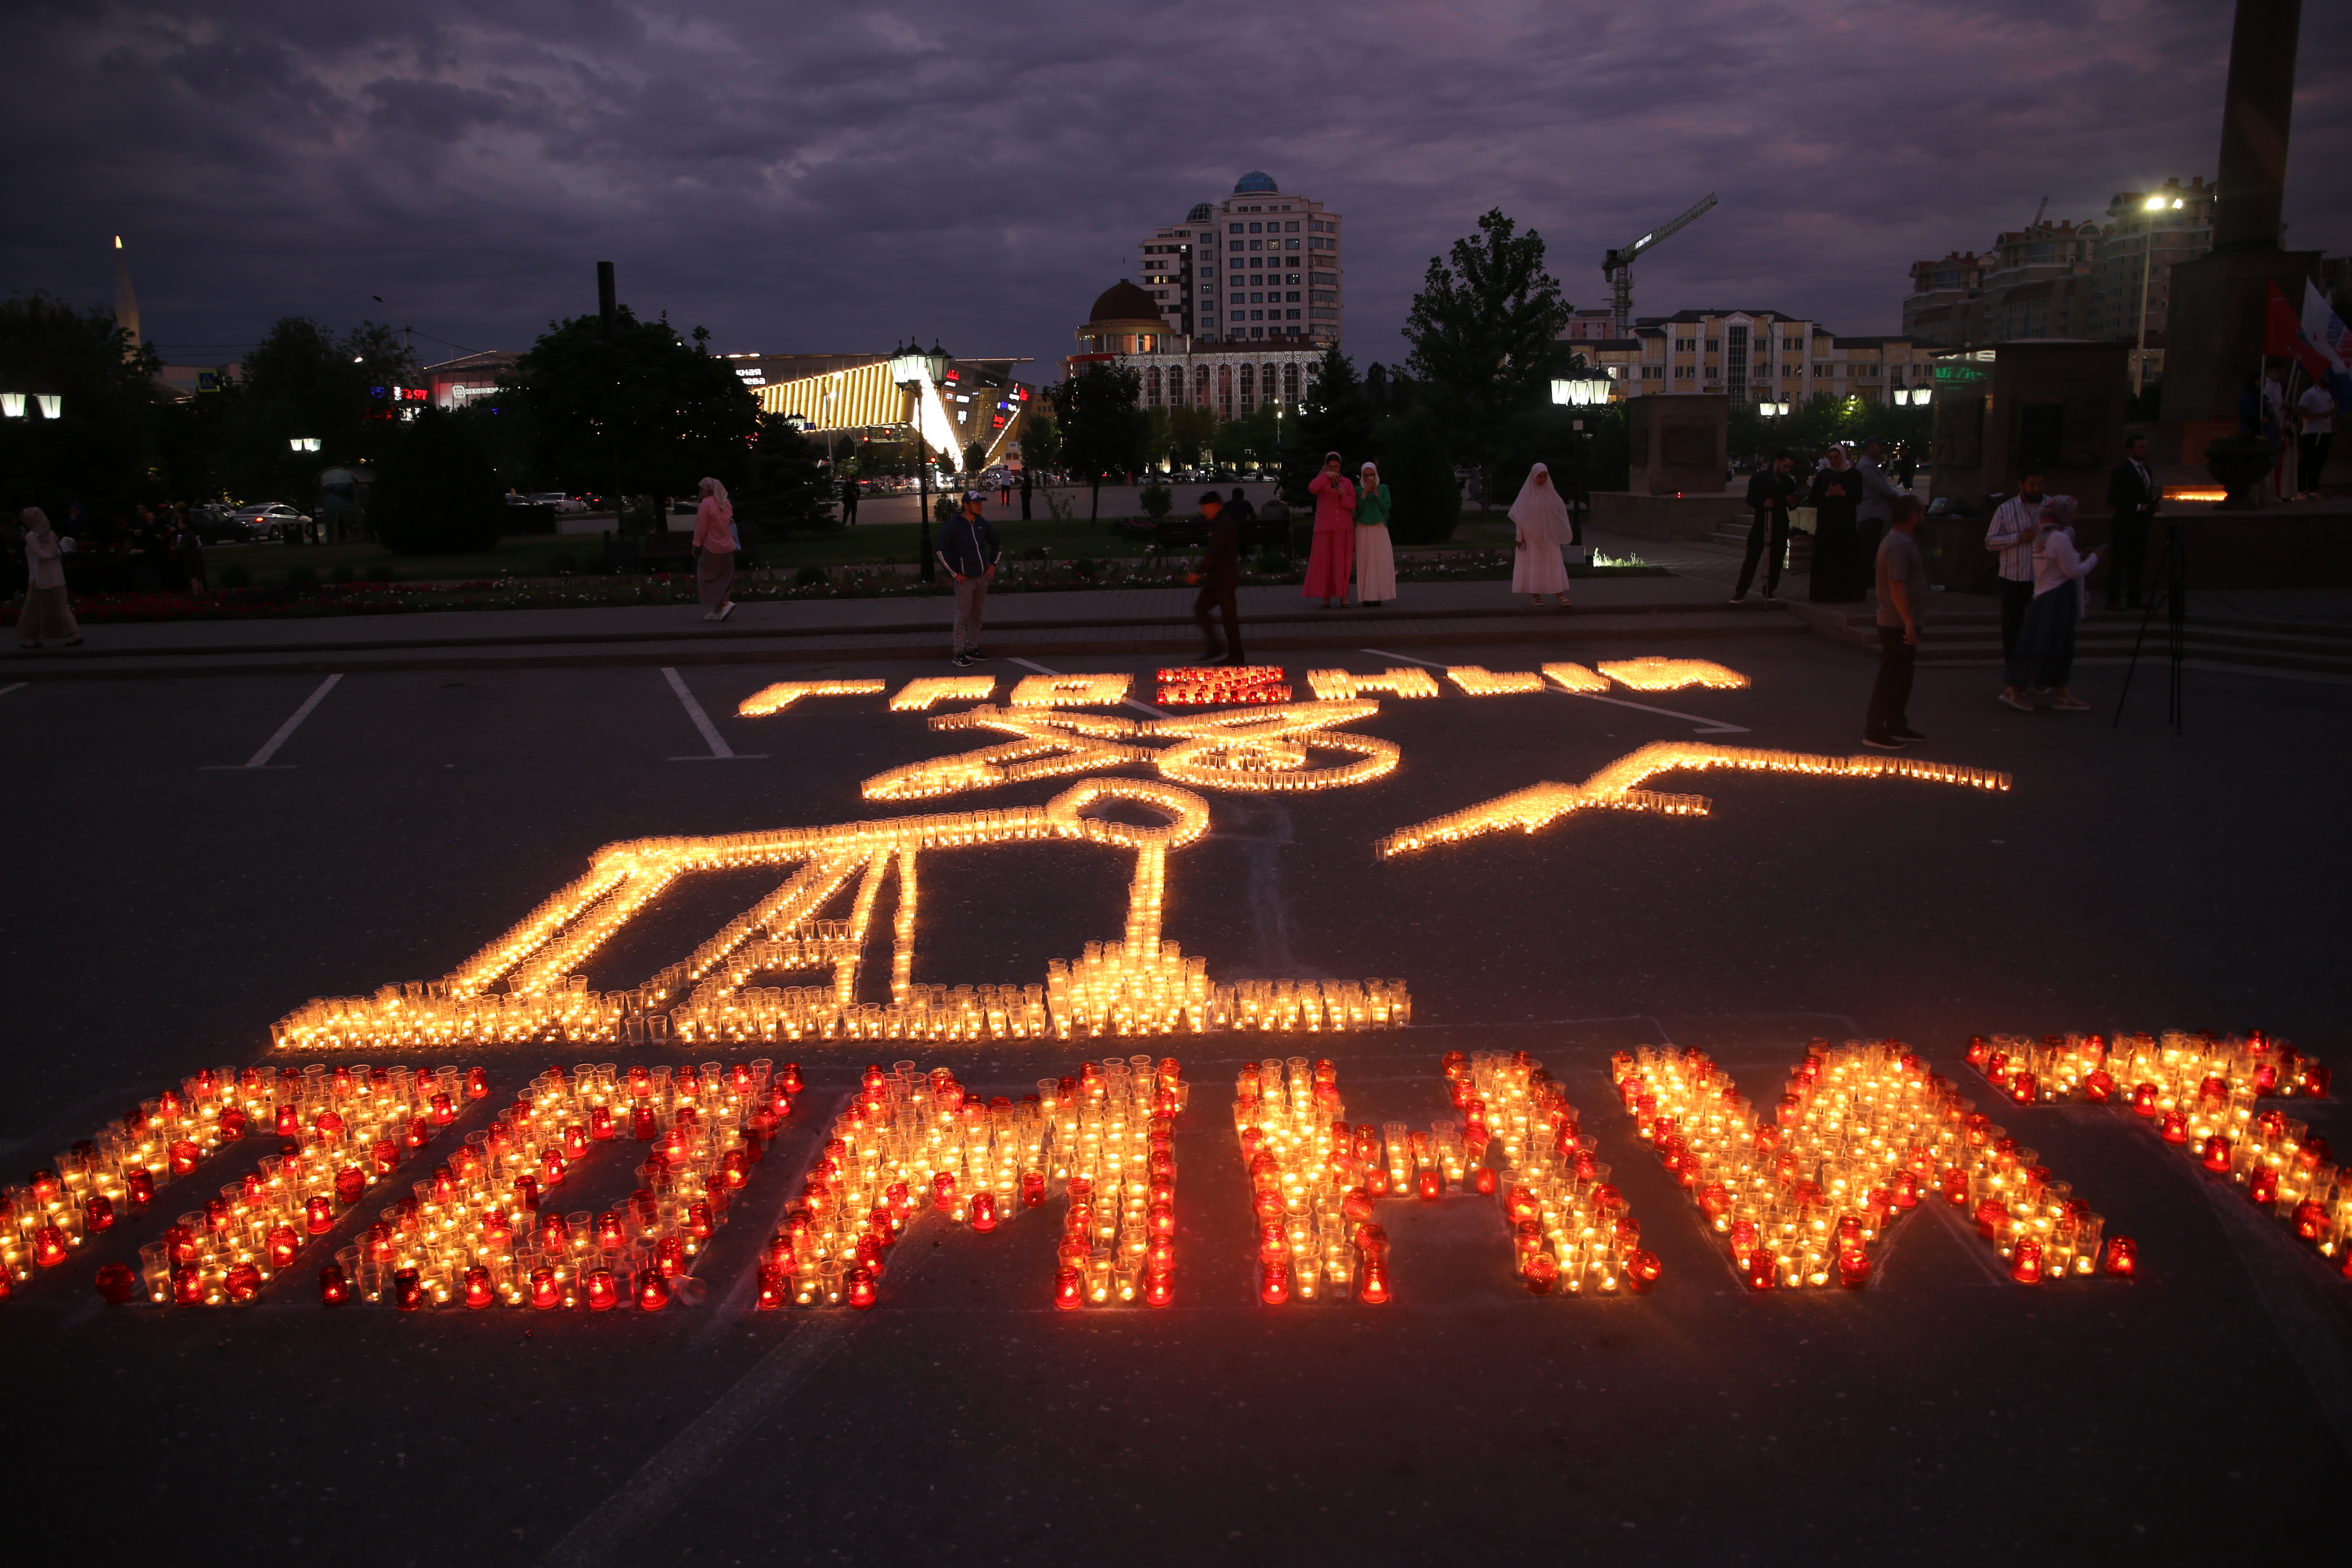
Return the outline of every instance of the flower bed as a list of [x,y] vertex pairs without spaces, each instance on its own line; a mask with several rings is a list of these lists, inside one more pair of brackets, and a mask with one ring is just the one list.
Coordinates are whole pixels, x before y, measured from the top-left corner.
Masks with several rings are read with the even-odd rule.
[[[134,593],[79,595],[72,602],[77,617],[89,624],[320,617],[401,614],[421,611],[596,608],[691,604],[697,599],[696,580],[686,574],[658,574],[418,584],[361,583],[224,589],[198,599],[184,594]],[[1139,562],[1005,560],[991,587],[993,594],[1098,588],[1164,588],[1186,586],[1190,561],[1147,558]],[[740,602],[924,597],[949,594],[953,584],[943,574],[929,584],[912,574],[884,567],[836,567],[821,581],[801,583],[783,576],[737,578],[733,596]],[[1402,582],[1500,580],[1511,575],[1510,553],[1503,551],[1464,551],[1424,557],[1414,552],[1399,555],[1397,576]],[[1245,585],[1297,584],[1303,581],[1303,563],[1291,563],[1280,571],[1264,568],[1245,562],[1240,581]],[[1657,568],[1636,565],[1570,568],[1577,576],[1665,574]],[[0,608],[0,620],[14,624],[15,608]]]

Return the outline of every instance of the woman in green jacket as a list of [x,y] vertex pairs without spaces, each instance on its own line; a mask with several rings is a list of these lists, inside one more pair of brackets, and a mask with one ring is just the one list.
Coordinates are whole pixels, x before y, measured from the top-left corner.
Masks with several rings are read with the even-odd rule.
[[1368,461],[1361,466],[1356,510],[1355,575],[1359,605],[1377,605],[1391,601],[1395,595],[1394,563],[1388,525],[1391,501],[1391,490],[1381,479],[1375,464]]

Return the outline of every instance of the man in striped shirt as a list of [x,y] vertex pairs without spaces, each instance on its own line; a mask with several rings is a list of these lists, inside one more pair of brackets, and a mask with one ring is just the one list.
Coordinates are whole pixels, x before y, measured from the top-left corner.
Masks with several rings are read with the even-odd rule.
[[[2019,491],[1994,511],[1985,540],[1987,548],[1998,552],[2000,627],[2005,663],[2011,661],[2021,626],[2034,595],[2033,544],[2039,530],[2039,515],[2043,498],[2044,476],[2040,470],[2029,468],[2019,475]],[[2000,700],[2011,707],[2030,708],[2031,703],[2015,687],[2005,687]]]

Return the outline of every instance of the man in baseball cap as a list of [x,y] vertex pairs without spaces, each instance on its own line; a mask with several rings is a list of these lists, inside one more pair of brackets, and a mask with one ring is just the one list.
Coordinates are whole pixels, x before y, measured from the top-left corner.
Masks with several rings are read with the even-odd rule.
[[983,660],[979,646],[987,585],[1003,551],[996,531],[984,519],[985,498],[979,489],[966,490],[961,514],[941,527],[936,556],[954,580],[957,603],[952,662],[961,668]]

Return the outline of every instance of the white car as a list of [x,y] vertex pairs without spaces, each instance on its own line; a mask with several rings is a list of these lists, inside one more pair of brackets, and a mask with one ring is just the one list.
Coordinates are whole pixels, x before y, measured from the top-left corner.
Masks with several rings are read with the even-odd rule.
[[283,503],[258,503],[239,508],[230,513],[231,521],[243,531],[247,538],[276,540],[297,538],[300,528],[312,521],[293,507]]
[[528,503],[534,506],[544,506],[552,509],[556,513],[564,515],[583,513],[588,509],[583,500],[562,492],[541,492],[528,496]]

